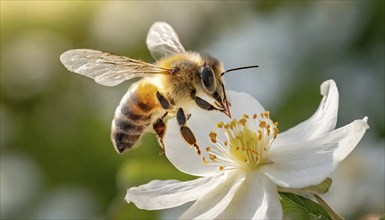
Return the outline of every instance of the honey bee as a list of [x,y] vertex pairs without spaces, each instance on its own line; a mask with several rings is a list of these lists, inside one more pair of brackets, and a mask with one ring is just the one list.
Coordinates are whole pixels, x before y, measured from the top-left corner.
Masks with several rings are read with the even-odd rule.
[[221,62],[212,56],[203,56],[195,52],[186,51],[182,45],[176,33],[170,25],[164,22],[155,22],[148,32],[146,43],[151,54],[157,61],[154,65],[143,61],[96,50],[86,49],[75,49],[64,52],[60,57],[61,62],[70,71],[92,78],[99,84],[106,86],[115,86],[127,80],[138,77],[143,78],[131,85],[116,109],[111,128],[111,139],[115,149],[119,154],[131,148],[136,144],[142,135],[152,124],[164,151],[163,139],[166,129],[164,121],[165,117],[175,116],[180,126],[181,135],[191,146],[196,146],[196,140],[193,133],[186,123],[190,115],[184,113],[192,104],[209,111],[214,110],[222,112],[231,118],[229,103],[226,97],[224,82],[222,76],[227,72],[240,69],[258,67],[252,66],[231,69],[225,72]]

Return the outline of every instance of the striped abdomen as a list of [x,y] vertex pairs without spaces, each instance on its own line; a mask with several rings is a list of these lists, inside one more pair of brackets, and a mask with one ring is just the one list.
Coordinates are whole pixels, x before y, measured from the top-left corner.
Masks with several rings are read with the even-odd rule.
[[125,94],[115,112],[114,118],[112,122],[111,135],[111,139],[115,148],[118,153],[122,153],[124,150],[129,149],[138,141],[147,127],[151,124],[153,120],[152,118],[154,111],[158,110],[159,106],[156,96],[157,87],[151,83],[139,81],[131,86],[127,93]]

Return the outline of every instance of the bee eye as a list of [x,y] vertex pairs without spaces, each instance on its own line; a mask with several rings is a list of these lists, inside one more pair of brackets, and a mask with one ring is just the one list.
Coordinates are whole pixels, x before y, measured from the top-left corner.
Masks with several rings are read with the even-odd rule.
[[215,81],[215,77],[213,71],[210,67],[204,66],[199,71],[200,76],[202,81],[203,86],[207,91],[211,93],[215,91],[215,86],[216,88]]

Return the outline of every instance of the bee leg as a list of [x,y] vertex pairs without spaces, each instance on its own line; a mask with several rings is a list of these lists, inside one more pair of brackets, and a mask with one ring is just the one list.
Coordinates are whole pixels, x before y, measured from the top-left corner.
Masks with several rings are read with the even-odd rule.
[[200,155],[200,149],[198,145],[197,144],[196,139],[193,133],[190,128],[186,126],[186,122],[188,118],[186,116],[182,108],[179,108],[177,111],[176,118],[180,127],[180,131],[185,141],[192,146],[197,150],[198,155]]
[[172,103],[169,102],[167,98],[158,91],[156,92],[156,96],[159,102],[163,109],[167,110],[172,108]]
[[163,120],[167,115],[168,113],[167,111],[163,116],[157,119],[153,124],[153,128],[157,134],[158,135],[158,139],[161,145],[162,149],[161,153],[159,154],[164,154],[165,150],[165,146],[163,140],[166,130],[166,125]]
[[213,106],[209,103],[203,99],[197,96],[196,97],[195,95],[194,100],[199,107],[205,110],[211,111],[212,110],[219,110]]

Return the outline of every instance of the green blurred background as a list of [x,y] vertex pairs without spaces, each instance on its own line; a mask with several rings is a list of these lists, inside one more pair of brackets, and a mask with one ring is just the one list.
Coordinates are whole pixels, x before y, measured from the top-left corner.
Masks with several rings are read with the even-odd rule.
[[310,116],[316,109],[320,101],[319,86],[323,81],[331,78],[335,80],[340,92],[340,106],[338,127],[368,115],[371,127],[357,148],[332,176],[334,182],[329,194],[324,196],[329,204],[348,219],[366,217],[384,212],[384,140],[385,136],[384,115],[384,1],[257,1],[231,2],[210,1],[206,2],[152,1],[139,2],[131,1],[1,1],[1,111],[1,219],[8,219],[86,219],[173,218],[182,210],[154,211],[150,212],[139,210],[133,205],[124,203],[125,189],[145,183],[153,179],[176,179],[185,180],[193,178],[179,172],[159,153],[160,149],[153,134],[145,135],[140,147],[123,155],[117,155],[110,142],[110,125],[116,106],[132,81],[112,88],[104,87],[87,78],[68,72],[59,61],[60,54],[68,49],[87,48],[101,50],[153,62],[145,44],[148,29],[156,21],[166,21],[174,27],[186,49],[211,54],[223,61],[225,68],[256,64],[260,65],[259,69],[231,73],[225,77],[228,89],[248,92],[258,99],[272,114],[272,118],[280,123],[280,130],[285,130]]

